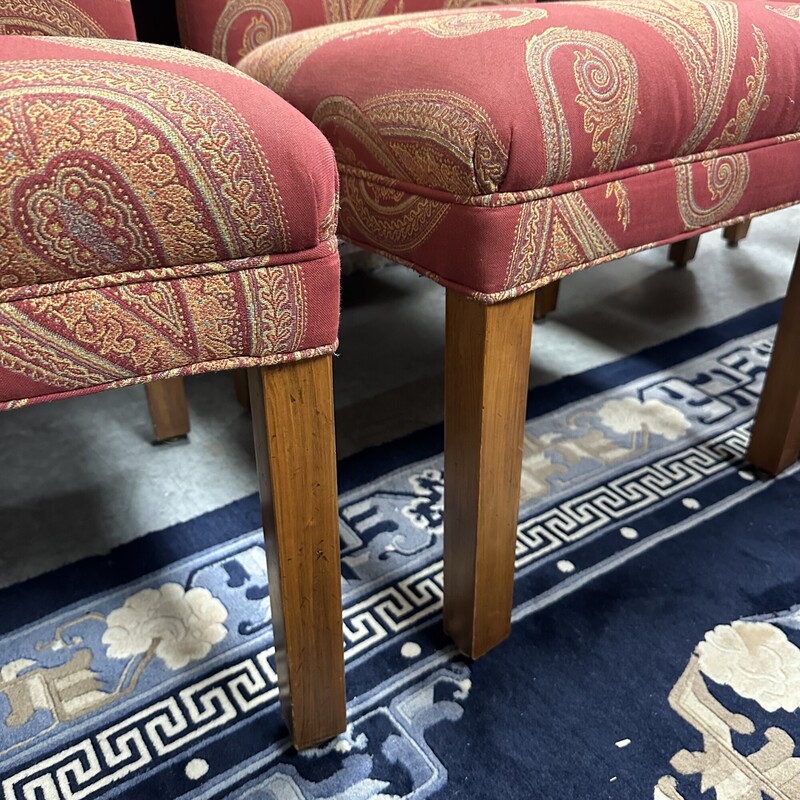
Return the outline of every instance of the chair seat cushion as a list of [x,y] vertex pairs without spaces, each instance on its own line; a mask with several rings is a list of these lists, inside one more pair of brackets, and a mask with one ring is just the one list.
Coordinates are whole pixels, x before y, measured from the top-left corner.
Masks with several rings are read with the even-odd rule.
[[[263,42],[296,31],[327,24],[372,17],[426,11],[470,5],[474,0],[370,0],[357,2],[337,0],[176,0],[182,44],[192,50],[209,54],[229,63],[235,63]],[[502,0],[479,0],[482,6],[501,4]]]
[[0,0],[0,35],[22,34],[27,35],[62,36],[135,40],[137,38],[133,16],[129,0]]
[[335,236],[337,181],[333,153],[322,135],[303,116],[265,87],[213,59],[169,48],[125,42],[5,36],[0,53],[0,406],[191,372],[267,363],[333,349],[338,325],[338,259]]
[[537,287],[572,270],[800,199],[800,5],[776,2],[708,0],[607,0],[468,9],[346,23],[293,34],[261,46],[238,66],[278,92],[316,123],[335,147],[342,180],[341,233],[351,240],[402,259],[449,285],[493,301]]

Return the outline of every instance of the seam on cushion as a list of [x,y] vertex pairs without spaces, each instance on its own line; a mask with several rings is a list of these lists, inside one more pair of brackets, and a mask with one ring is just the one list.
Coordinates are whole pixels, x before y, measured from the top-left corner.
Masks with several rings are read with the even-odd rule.
[[655,173],[687,164],[698,163],[735,154],[777,146],[800,139],[800,133],[789,133],[731,147],[705,151],[689,156],[649,163],[612,172],[571,181],[551,187],[513,192],[503,192],[486,195],[461,196],[415,184],[408,184],[394,178],[347,164],[339,164],[339,172],[374,184],[388,187],[406,194],[447,204],[491,208],[507,207],[564,194],[642,175]]
[[[0,304],[56,295],[62,295],[91,290],[97,290],[147,282],[154,283],[244,271],[254,269],[278,269],[288,266],[299,266],[327,259],[337,251],[335,236],[311,249],[294,253],[246,257],[246,258],[187,265],[155,267],[117,272],[38,284],[34,283],[0,290]],[[272,260],[277,257],[277,264]],[[330,248],[324,251],[327,244]]]
[[478,291],[459,282],[448,279],[417,263],[344,234],[339,234],[341,238],[352,244],[406,266],[442,286],[469,296],[485,304],[494,304],[508,300],[536,290],[576,272],[631,255],[735,224],[800,204],[800,199],[751,213],[730,218],[708,226],[642,245],[617,251],[594,260],[560,270],[541,277],[540,279],[496,292],[487,293]]
[[102,391],[153,382],[158,380],[203,373],[253,367],[270,366],[334,354],[338,348],[339,342],[337,338],[333,343],[303,350],[260,357],[251,356],[233,357],[192,363],[188,365],[142,376],[133,376],[87,387],[83,389],[75,389],[24,398],[0,401],[0,412],[66,398],[98,393]]

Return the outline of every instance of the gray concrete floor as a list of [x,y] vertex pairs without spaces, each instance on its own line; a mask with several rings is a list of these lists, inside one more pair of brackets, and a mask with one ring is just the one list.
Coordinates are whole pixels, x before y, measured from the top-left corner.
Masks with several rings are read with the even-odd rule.
[[[143,387],[134,387],[0,414],[0,586],[11,584],[215,508],[256,491],[249,416],[236,402],[230,375],[216,374],[186,379],[193,425],[189,442],[153,447]],[[719,233],[706,234],[689,270],[671,269],[663,247],[572,276],[563,282],[557,312],[533,330],[531,385],[535,386],[618,359],[701,326],[710,325],[783,295],[800,237],[800,208],[793,208],[754,220],[748,239],[737,249],[727,249]],[[396,266],[369,273],[357,273],[344,280],[340,355],[336,358],[334,375],[340,457],[395,438],[442,420],[444,290],[404,268]]]

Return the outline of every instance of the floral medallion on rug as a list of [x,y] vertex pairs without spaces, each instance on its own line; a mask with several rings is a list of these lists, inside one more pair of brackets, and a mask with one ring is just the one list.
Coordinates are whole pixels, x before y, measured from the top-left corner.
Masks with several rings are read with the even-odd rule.
[[536,390],[530,394],[517,548],[514,623],[510,639],[474,664],[457,654],[441,631],[443,489],[440,427],[351,457],[340,464],[340,510],[349,728],[328,746],[299,754],[290,747],[279,714],[264,555],[256,496],[0,592],[0,799],[5,800],[73,800],[110,797],[269,800],[439,798],[726,800],[800,800],[800,487],[797,466],[773,481],[753,472],[743,457],[769,354],[779,307],[775,303],[618,362]]

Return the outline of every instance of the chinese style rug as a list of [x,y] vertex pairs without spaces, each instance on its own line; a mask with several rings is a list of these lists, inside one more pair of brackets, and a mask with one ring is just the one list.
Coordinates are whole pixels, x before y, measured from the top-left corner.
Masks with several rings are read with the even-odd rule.
[[441,631],[442,485],[441,428],[429,430],[349,458],[340,464],[340,507],[349,725],[347,732],[324,748],[298,754],[290,747],[279,715],[258,500],[255,496],[0,592],[0,799],[59,800],[106,797],[277,800],[399,798],[519,798],[699,800],[800,800],[800,483],[797,466],[773,481],[755,473],[743,458],[778,315],[777,303],[621,361],[532,391],[529,402],[518,545],[514,621],[511,639],[474,664],[458,655]]

